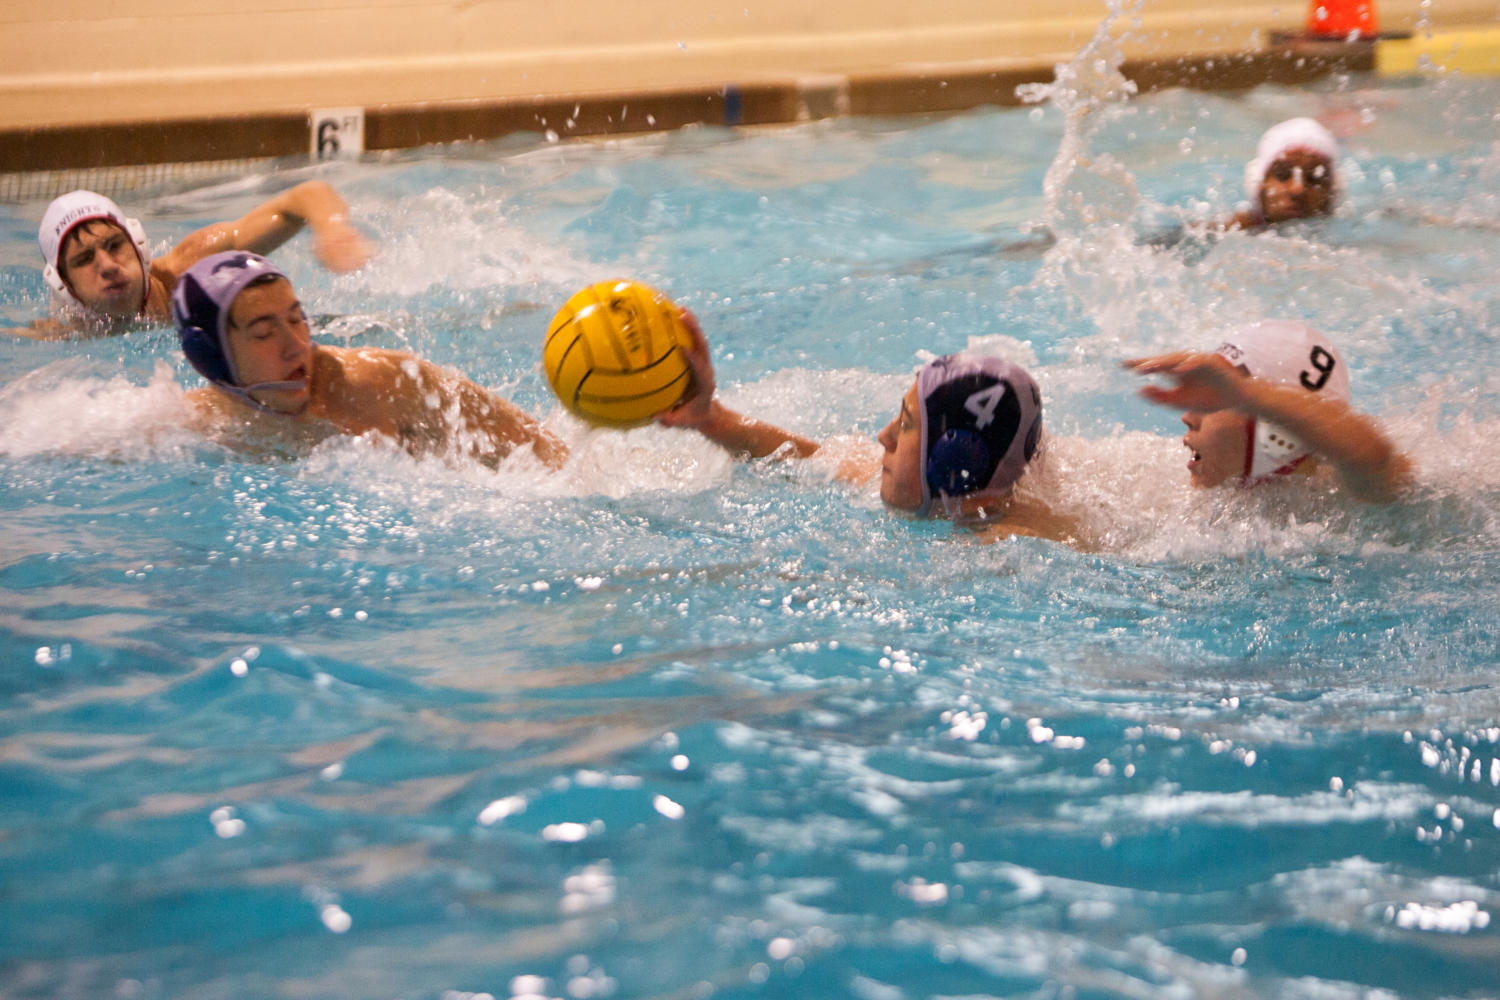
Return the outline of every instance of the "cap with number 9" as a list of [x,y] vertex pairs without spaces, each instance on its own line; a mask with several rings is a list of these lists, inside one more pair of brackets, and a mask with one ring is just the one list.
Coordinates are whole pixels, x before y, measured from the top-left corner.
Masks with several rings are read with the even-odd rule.
[[[1301,322],[1286,320],[1272,320],[1245,325],[1232,332],[1216,353],[1255,378],[1300,387],[1312,393],[1347,402],[1350,395],[1349,373],[1331,340],[1319,331]],[[1290,471],[1311,453],[1311,449],[1280,426],[1268,421],[1252,419],[1243,476],[1252,482]]]

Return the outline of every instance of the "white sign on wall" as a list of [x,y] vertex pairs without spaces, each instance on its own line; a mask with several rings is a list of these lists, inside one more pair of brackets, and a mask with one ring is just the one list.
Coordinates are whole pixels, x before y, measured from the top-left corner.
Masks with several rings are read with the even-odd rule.
[[315,160],[348,159],[358,158],[364,149],[364,108],[357,107],[313,110],[310,114],[310,155]]

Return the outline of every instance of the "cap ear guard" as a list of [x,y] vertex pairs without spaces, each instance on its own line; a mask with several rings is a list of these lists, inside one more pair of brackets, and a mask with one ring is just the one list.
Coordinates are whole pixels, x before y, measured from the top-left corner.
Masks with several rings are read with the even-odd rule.
[[43,278],[51,290],[62,295],[73,296],[71,291],[56,268],[51,262],[43,267]]
[[929,448],[925,474],[930,493],[934,496],[944,495],[959,496],[977,491],[985,485],[996,463],[987,444],[979,434],[965,428],[954,428],[945,431]]
[[203,377],[212,382],[233,385],[237,382],[231,368],[226,345],[221,344],[218,329],[209,330],[195,321],[194,317],[217,316],[218,305],[200,283],[197,276],[190,271],[181,278],[171,302],[172,317],[178,329],[182,351],[187,360]]
[[1034,458],[1040,444],[1042,429],[1042,420],[1040,416],[1040,399],[1039,392],[1035,392],[1038,415],[1029,428],[1023,444],[1023,460],[1028,463]]
[[136,218],[125,218],[123,221],[124,229],[134,245],[142,266],[143,276],[149,276],[150,267],[152,258],[147,237],[143,226]]
[[1273,422],[1255,419],[1253,425],[1247,457],[1245,479],[1256,481],[1292,471],[1310,455],[1311,451],[1306,445]]

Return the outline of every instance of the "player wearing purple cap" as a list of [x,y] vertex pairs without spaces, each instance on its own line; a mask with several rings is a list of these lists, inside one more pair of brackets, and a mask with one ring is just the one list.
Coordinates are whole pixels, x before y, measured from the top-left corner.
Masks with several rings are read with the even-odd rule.
[[1188,427],[1183,440],[1191,455],[1187,468],[1194,487],[1250,486],[1283,477],[1308,475],[1339,484],[1360,500],[1386,503],[1400,495],[1412,482],[1411,463],[1372,419],[1349,405],[1349,380],[1344,362],[1329,338],[1303,323],[1280,320],[1252,324],[1235,329],[1216,353],[1179,352],[1126,361],[1126,367],[1142,375],[1163,374],[1176,379],[1174,387],[1146,386],[1140,393],[1152,402],[1186,409],[1181,421]]
[[[936,359],[923,367],[902,399],[897,416],[878,434],[879,455],[858,447],[840,455],[838,478],[864,484],[879,474],[881,500],[890,507],[924,516],[937,513],[978,529],[987,536],[1029,535],[1076,543],[1081,533],[1077,521],[1058,513],[1045,498],[1014,489],[1040,451],[1042,440],[1041,391],[1027,372],[1006,360],[974,352],[961,352]],[[801,459],[830,450],[831,442],[821,443],[731,410],[719,401],[707,341],[694,316],[683,311],[695,344],[688,354],[694,384],[681,404],[657,417],[662,425],[692,429],[731,451],[758,458],[780,453]]]
[[313,343],[301,304],[288,277],[263,257],[247,252],[224,252],[203,258],[187,270],[172,293],[171,310],[186,358],[213,386],[190,395],[206,423],[236,432],[300,438],[374,432],[393,439],[415,456],[460,452],[491,466],[519,447],[529,445],[541,462],[556,469],[567,459],[567,446],[518,408],[459,375],[403,351],[368,348],[338,348]]
[[56,198],[45,212],[38,231],[46,281],[61,304],[62,320],[43,320],[10,332],[42,339],[56,339],[84,333],[109,334],[122,333],[141,321],[165,321],[168,317],[168,300],[181,274],[195,262],[211,253],[234,250],[267,253],[283,244],[305,226],[312,228],[318,259],[333,272],[349,272],[362,266],[371,254],[366,240],[349,222],[347,205],[327,183],[311,180],[291,188],[234,221],[214,224],[193,232],[170,251],[153,260],[144,228],[110,199],[90,191],[77,190]]

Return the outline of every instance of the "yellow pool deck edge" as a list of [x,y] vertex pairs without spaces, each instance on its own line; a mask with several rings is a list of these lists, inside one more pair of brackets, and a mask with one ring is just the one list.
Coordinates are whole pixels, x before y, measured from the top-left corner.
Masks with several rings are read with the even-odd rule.
[[1406,38],[1382,40],[1377,43],[1375,57],[1377,73],[1387,76],[1404,76],[1432,72],[1454,72],[1477,76],[1500,76],[1500,25],[1467,30],[1430,33],[1419,31]]

